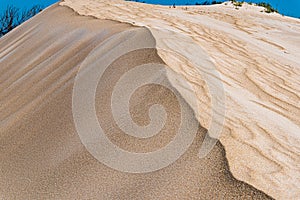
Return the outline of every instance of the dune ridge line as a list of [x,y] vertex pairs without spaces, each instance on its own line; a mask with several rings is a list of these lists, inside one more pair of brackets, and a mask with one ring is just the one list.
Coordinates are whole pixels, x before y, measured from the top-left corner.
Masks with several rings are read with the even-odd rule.
[[[299,96],[299,26],[299,20],[280,16],[276,14],[269,15],[259,12],[259,8],[246,6],[237,11],[233,7],[222,5],[207,7],[179,7],[172,9],[162,6],[147,5],[121,1],[67,1],[59,3],[64,6],[52,6],[0,39],[0,100],[0,147],[1,151],[0,194],[5,198],[61,198],[65,199],[88,198],[118,199],[122,196],[130,199],[177,198],[207,199],[212,197],[250,199],[271,199],[245,182],[278,199],[294,199],[299,197]],[[133,137],[125,136],[113,121],[113,117],[109,109],[112,86],[130,67],[152,62],[166,65],[172,74],[162,73],[158,76],[164,82],[177,89],[192,110],[188,113],[200,113],[196,117],[200,124],[195,140],[188,150],[178,161],[164,169],[141,175],[130,175],[113,170],[98,162],[84,148],[76,132],[72,114],[72,94],[75,78],[84,62],[89,62],[91,52],[106,39],[114,35],[130,29],[143,29],[151,32],[152,36],[144,39],[153,39],[170,44],[172,48],[192,50],[181,46],[180,41],[171,43],[167,40],[159,40],[160,34],[155,34],[155,30],[186,35],[207,52],[210,62],[216,66],[225,90],[226,104],[226,117],[220,141],[224,145],[231,172],[238,180],[232,177],[226,162],[224,149],[219,142],[206,158],[199,159],[197,155],[211,121],[211,94],[206,83],[192,63],[176,54],[157,48],[132,52],[125,55],[113,63],[105,73],[96,89],[95,100],[96,114],[100,123],[107,131],[109,139],[122,148],[139,152],[153,151],[162,147],[174,137],[172,130],[178,128],[174,121],[166,121],[166,127],[159,134],[144,141]],[[180,117],[176,98],[167,90],[155,85],[141,88],[134,94],[129,106],[130,112],[137,124],[144,125],[149,123],[149,118],[137,112],[147,113],[154,102],[161,103],[176,122]],[[191,98],[189,91],[173,80],[177,74],[185,78],[197,93],[197,98]],[[201,106],[195,107],[194,99]],[[136,190],[138,183],[140,190]],[[148,106],[142,106],[141,102]]]
[[[290,198],[299,198],[300,157],[299,153],[300,135],[300,121],[299,76],[299,37],[300,24],[299,19],[284,17],[278,14],[268,14],[259,12],[262,8],[246,4],[238,12],[230,5],[225,4],[207,7],[180,6],[173,10],[166,6],[141,4],[132,2],[115,1],[111,2],[101,1],[88,1],[66,0],[59,5],[68,6],[81,15],[90,15],[102,19],[109,19],[141,26],[146,26],[150,31],[154,29],[168,30],[191,36],[195,42],[206,50],[218,68],[222,81],[225,85],[226,101],[226,118],[223,131],[220,140],[226,150],[230,168],[234,176],[262,190],[273,197],[281,199]],[[165,63],[175,71],[185,76],[196,89],[199,102],[203,105],[199,112],[202,116],[197,118],[203,127],[209,127],[210,112],[210,102],[207,91],[197,81],[202,78],[194,76],[193,69],[187,63],[183,64],[166,56],[158,49],[158,53]]]

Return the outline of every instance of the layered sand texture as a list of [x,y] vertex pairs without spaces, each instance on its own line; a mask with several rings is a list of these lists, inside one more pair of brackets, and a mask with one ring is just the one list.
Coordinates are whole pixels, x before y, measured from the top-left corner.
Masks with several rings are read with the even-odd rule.
[[[297,199],[299,195],[299,173],[300,169],[299,142],[300,109],[299,100],[299,50],[300,42],[299,37],[300,25],[299,20],[261,13],[254,7],[242,8],[238,11],[229,5],[206,7],[180,7],[173,9],[166,7],[140,4],[120,1],[107,2],[97,1],[66,1],[59,4],[70,7],[76,11],[57,5],[51,7],[5,36],[0,41],[0,150],[1,167],[0,176],[0,198],[7,199],[187,199],[266,199],[271,198],[253,187],[255,187],[278,199]],[[193,73],[193,66],[171,59],[163,52],[153,49],[137,51],[125,55],[112,64],[106,74],[107,80],[99,83],[96,95],[96,107],[98,119],[108,131],[108,137],[116,144],[124,149],[145,152],[160,148],[172,139],[178,116],[178,106],[174,97],[167,90],[154,86],[144,87],[134,94],[130,109],[136,122],[142,125],[150,121],[145,113],[153,101],[165,105],[172,117],[161,134],[146,140],[139,140],[124,134],[117,128],[105,103],[110,94],[112,84],[117,77],[133,65],[151,62],[165,63],[174,71],[184,76],[194,87],[201,105],[197,118],[200,123],[196,139],[186,153],[176,162],[164,169],[146,174],[133,174],[118,172],[98,162],[83,146],[75,129],[72,112],[72,93],[75,77],[81,65],[92,50],[106,39],[119,32],[134,29],[145,29],[153,33],[153,39],[159,37],[153,30],[169,30],[188,35],[207,52],[220,73],[226,96],[226,119],[220,141],[208,156],[200,160],[197,155],[207,129],[209,128],[210,110],[210,98],[203,79],[197,73]],[[141,28],[129,24],[146,27]],[[97,17],[81,16],[77,14]]]
[[[230,2],[221,5],[205,6],[177,7],[173,9],[166,6],[151,5],[119,1],[95,1],[65,0],[62,4],[70,7],[80,14],[94,16],[101,19],[110,19],[147,27],[153,34],[155,38],[159,37],[154,30],[169,31],[189,36],[207,52],[216,66],[224,85],[226,96],[226,118],[220,140],[224,146],[231,171],[235,177],[248,183],[279,199],[300,199],[300,127],[300,101],[299,97],[300,79],[300,52],[299,48],[300,44],[300,20],[276,14],[269,14],[262,12],[264,8],[246,4],[237,10]],[[171,59],[158,49],[158,53],[167,65],[178,73],[183,75],[195,88],[200,106],[196,108],[201,115],[196,117],[204,128],[209,129],[210,112],[210,100],[209,95],[203,86],[203,78],[187,63],[181,63],[175,59]],[[190,46],[180,45],[181,41],[172,40],[179,48],[189,52]],[[166,39],[166,43],[171,41]]]
[[[162,170],[146,174],[131,174],[119,172],[104,165],[91,156],[82,144],[75,129],[72,112],[72,92],[75,77],[81,64],[95,47],[112,35],[125,30],[139,29],[128,24],[80,16],[68,8],[56,5],[47,9],[6,36],[1,41],[1,138],[1,160],[0,189],[1,199],[206,199],[210,198],[265,199],[269,197],[249,185],[234,179],[229,171],[222,145],[218,143],[209,156],[201,160],[196,156],[206,130],[199,126],[197,137],[188,151],[177,162]],[[156,86],[145,86],[133,96],[131,106],[133,117],[140,125],[150,120],[142,113],[147,113],[147,105],[156,102],[166,106],[167,112],[173,114],[168,122],[163,133],[147,140],[137,140],[124,134],[116,127],[106,102],[111,94],[113,83],[120,75],[133,66],[150,62],[163,63],[155,49],[149,49],[129,53],[114,62],[107,72],[97,88],[96,103],[97,114],[100,122],[107,131],[109,138],[116,144],[131,151],[144,152],[159,148],[170,141],[173,136],[176,122],[178,118],[178,105],[173,95],[163,88]]]

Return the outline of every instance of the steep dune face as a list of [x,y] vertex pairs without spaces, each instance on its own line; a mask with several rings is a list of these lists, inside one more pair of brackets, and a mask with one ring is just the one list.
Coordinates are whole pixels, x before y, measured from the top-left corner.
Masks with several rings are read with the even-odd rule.
[[[59,4],[70,7],[81,15],[93,16],[101,19],[80,16],[66,7],[56,6],[47,9],[0,40],[0,116],[1,122],[0,137],[1,161],[0,198],[57,199],[89,198],[96,199],[201,199],[216,198],[263,199],[271,198],[247,184],[236,180],[232,177],[227,165],[223,147],[219,142],[206,158],[200,159],[197,155],[206,133],[210,129],[212,116],[213,94],[209,86],[215,80],[223,82],[226,101],[225,120],[220,139],[225,148],[230,169],[234,176],[279,199],[299,199],[300,144],[299,133],[300,120],[299,81],[299,38],[300,24],[298,20],[261,13],[251,6],[237,11],[230,6],[195,7],[171,9],[165,7],[117,1],[112,2],[68,0]],[[102,61],[101,55],[110,57],[117,50],[132,36],[138,35],[136,43],[148,45],[148,48],[127,53],[110,64],[95,88],[95,113],[108,138],[123,149],[136,152],[147,152],[162,148],[175,137],[174,130],[178,129],[180,116],[178,101],[183,102],[189,121],[195,122],[194,113],[202,127],[198,127],[190,148],[174,163],[158,171],[144,174],[130,174],[114,170],[99,162],[88,146],[84,147],[74,122],[74,86],[79,74]],[[125,72],[131,71],[131,67],[149,63],[166,65],[167,71],[162,69],[154,70],[153,80],[169,87],[162,89],[159,84],[139,88],[132,96],[129,107],[131,116],[138,125],[149,124],[148,108],[157,103],[163,105],[171,118],[158,135],[144,139],[128,136],[120,129],[109,107],[114,94],[114,86]],[[194,56],[194,46],[185,36],[205,50],[197,54],[202,63],[197,66],[178,55],[187,52]],[[112,41],[115,46],[107,49],[103,41],[127,30],[132,31],[120,39]],[[204,78],[210,65],[215,65],[218,75],[211,79]],[[189,90],[177,81],[176,74],[180,74],[194,89]],[[80,94],[89,94],[89,87],[83,85]],[[109,20],[124,22],[146,27],[142,28]],[[151,72],[146,70],[139,76],[146,77]],[[85,115],[87,124],[91,116]],[[174,96],[173,89],[180,94]],[[196,90],[195,98],[190,94]],[[195,107],[193,99],[200,105]],[[169,38],[161,37],[166,33]],[[83,112],[91,107],[84,107]]]
[[[154,104],[163,105],[168,116],[166,124],[160,133],[147,139],[140,139],[124,134],[114,120],[110,108],[110,100],[113,95],[113,87],[125,72],[133,72],[132,67],[149,63],[164,64],[163,60],[159,57],[155,48],[141,49],[127,53],[115,60],[104,73],[95,90],[95,109],[99,122],[112,142],[128,151],[143,152],[153,151],[166,145],[174,138],[175,130],[180,124],[180,106],[185,106],[187,119],[196,126],[195,137],[188,149],[176,162],[167,167],[150,173],[132,174],[117,171],[99,162],[91,152],[86,150],[75,126],[72,100],[75,82],[78,78],[79,72],[87,73],[96,64],[98,71],[102,69],[101,65],[97,65],[106,54],[109,58],[131,38],[140,43],[155,45],[155,40],[148,29],[135,27],[126,24],[80,16],[68,8],[55,5],[47,9],[0,40],[0,117],[1,121],[0,128],[0,199],[7,199],[196,199],[223,198],[240,199],[269,199],[271,198],[249,185],[233,178],[228,168],[223,147],[219,142],[205,159],[199,159],[197,153],[207,131],[199,125],[192,110],[182,97],[174,95],[176,91],[172,85],[170,72],[166,73],[163,69],[154,70],[153,80],[159,80],[158,84],[147,85],[138,89],[132,96],[129,107],[131,116],[137,124],[144,125],[149,123],[148,109]],[[116,46],[106,45],[105,40],[125,31],[134,31],[122,39],[112,41]],[[138,76],[148,78],[150,71],[146,69]],[[81,94],[90,89],[85,87]],[[108,152],[104,152],[107,157],[112,155]],[[162,84],[168,86],[163,89]]]
[[[148,27],[160,45],[159,34],[155,34],[157,30],[183,35],[190,36],[194,42],[204,48],[216,66],[224,86],[226,101],[226,117],[220,140],[225,147],[231,171],[235,177],[249,183],[278,199],[300,199],[299,187],[300,167],[300,127],[300,100],[299,95],[300,81],[299,39],[300,25],[299,20],[274,14],[261,13],[262,8],[245,5],[237,11],[231,4],[206,7],[178,7],[174,9],[166,7],[119,1],[108,2],[104,1],[95,1],[65,0],[62,4],[70,7],[82,15],[91,15],[101,19],[110,19]],[[191,64],[178,61],[175,56],[171,57],[158,49],[158,53],[166,64],[176,72],[183,75],[193,86],[197,93],[197,99],[201,107],[191,107],[201,114],[197,117],[202,126],[209,130],[211,115],[211,100],[202,78]],[[183,51],[189,51],[190,46],[180,45],[181,38],[177,41],[171,39],[165,42],[178,43],[177,47]]]

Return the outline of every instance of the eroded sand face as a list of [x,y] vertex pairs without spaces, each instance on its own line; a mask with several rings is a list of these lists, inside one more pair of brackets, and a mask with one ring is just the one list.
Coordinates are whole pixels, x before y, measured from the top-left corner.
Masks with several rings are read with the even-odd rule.
[[[72,199],[76,197],[100,199],[191,199],[218,198],[263,199],[268,197],[247,184],[237,181],[231,176],[225,160],[225,152],[219,142],[207,158],[199,159],[197,155],[205,133],[205,128],[199,128],[197,136],[189,150],[175,163],[159,171],[146,174],[131,174],[118,172],[100,163],[88,153],[82,144],[75,129],[72,113],[72,89],[75,77],[82,62],[95,46],[115,33],[134,28],[130,25],[78,16],[67,8],[54,7],[49,9],[3,38],[0,42],[1,50],[1,150],[1,161],[1,193],[4,198],[33,198]],[[92,15],[102,19],[110,19],[147,26],[150,31],[154,28],[171,30],[192,36],[195,41],[208,52],[220,72],[226,93],[226,121],[221,140],[225,147],[231,170],[235,177],[251,184],[276,198],[297,198],[299,189],[299,128],[299,68],[299,21],[278,16],[269,16],[255,11],[237,11],[230,7],[202,7],[170,9],[165,7],[116,1],[112,3],[87,1],[67,1],[60,4],[69,6],[82,15]],[[117,68],[124,63],[133,62],[145,62],[149,59],[167,63],[169,67],[186,78],[196,88],[198,99],[201,104],[198,119],[203,127],[208,128],[210,116],[210,99],[204,82],[187,63],[176,62],[158,50],[158,55],[154,52],[141,52],[123,57],[123,60],[117,61],[112,68]],[[166,136],[158,135],[152,142],[148,140],[140,141],[118,132],[114,124],[109,124],[111,116],[105,116],[107,129],[117,133],[107,135],[114,143],[125,149],[141,152],[159,148],[168,142],[173,136],[171,131],[165,131]],[[144,87],[134,95],[131,106],[133,117],[140,124],[147,123],[147,116],[137,112],[148,108],[134,103],[142,97],[158,102],[168,106],[176,122],[178,116],[174,97],[164,90],[154,87]],[[104,114],[101,95],[103,90],[100,85],[97,89],[96,106],[99,119]],[[108,73],[109,80],[113,80],[114,74]],[[177,127],[170,122],[171,130]],[[165,98],[152,99],[160,95]]]
[[[104,1],[93,1],[67,0],[59,4],[69,6],[81,15],[91,15],[101,19],[110,19],[148,27],[150,31],[155,29],[172,31],[192,37],[194,41],[206,50],[217,67],[225,88],[226,98],[226,119],[220,141],[224,144],[232,173],[237,178],[251,184],[276,198],[285,199],[295,199],[299,198],[300,157],[299,152],[300,136],[300,111],[299,90],[300,86],[299,79],[300,71],[299,67],[300,25],[299,20],[274,14],[261,13],[262,8],[246,5],[237,11],[232,5],[220,5],[205,7],[179,7],[172,9],[167,7],[119,1],[108,2]],[[169,57],[158,50],[158,53],[170,68],[187,78],[196,89],[199,103],[203,106],[198,109],[201,114],[198,119],[202,126],[209,129],[210,112],[210,99],[203,85],[202,79],[188,63],[183,64]],[[183,50],[190,47],[182,46]]]
[[[110,36],[121,31],[138,28],[125,24],[79,16],[67,7],[53,6],[8,34],[0,40],[1,64],[0,70],[1,90],[1,104],[0,145],[1,149],[0,194],[2,199],[138,199],[208,199],[215,198],[222,199],[226,198],[243,199],[268,199],[268,196],[249,185],[233,178],[228,168],[223,147],[219,142],[209,155],[203,159],[199,159],[197,155],[205,134],[206,130],[199,126],[196,137],[186,153],[174,163],[161,170],[144,174],[130,174],[114,170],[106,166],[94,158],[86,149],[81,142],[75,128],[72,112],[72,94],[75,77],[81,65],[92,50]],[[107,131],[107,136],[116,144],[129,151],[146,152],[161,148],[174,137],[174,129],[178,128],[179,112],[177,99],[169,90],[156,85],[142,87],[134,93],[130,102],[130,109],[133,119],[140,125],[146,124],[150,121],[146,114],[151,104],[156,103],[163,104],[170,117],[161,133],[151,138],[144,140],[139,140],[123,133],[115,124],[109,111],[107,100],[111,94],[112,84],[120,75],[128,70],[133,66],[149,62],[164,63],[154,48],[132,52],[121,57],[112,64],[97,87],[95,108],[100,122]],[[168,82],[167,76],[162,74],[162,78]],[[190,114],[194,115],[190,108]]]

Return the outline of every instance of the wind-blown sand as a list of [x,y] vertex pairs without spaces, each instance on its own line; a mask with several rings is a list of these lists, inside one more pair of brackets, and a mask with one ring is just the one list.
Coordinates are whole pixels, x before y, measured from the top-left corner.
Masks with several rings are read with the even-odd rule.
[[[72,8],[76,13],[69,8],[55,5],[47,9],[2,38],[0,42],[0,150],[1,166],[0,177],[0,198],[7,199],[154,199],[263,199],[270,198],[262,192],[279,199],[296,199],[300,197],[300,152],[299,148],[300,140],[299,68],[300,24],[299,20],[272,14],[260,13],[258,7],[247,6],[237,11],[230,5],[221,5],[205,7],[178,7],[174,9],[166,7],[119,1],[108,2],[102,1],[75,1],[67,0],[59,4]],[[100,163],[90,155],[81,143],[75,129],[72,113],[72,91],[75,77],[82,63],[93,49],[107,38],[118,32],[139,28],[130,24],[141,26],[150,31],[154,29],[170,30],[191,36],[195,42],[207,51],[222,77],[226,96],[226,119],[220,141],[210,154],[203,159],[198,159],[197,154],[205,133],[209,126],[210,112],[210,97],[203,84],[203,79],[193,72],[193,67],[170,59],[162,52],[150,50],[139,51],[126,55],[113,63],[106,76],[107,80],[99,83],[96,98],[97,117],[106,120],[103,124],[109,130],[108,137],[122,148],[137,151],[147,151],[159,148],[172,139],[172,132],[142,141],[122,134],[115,126],[105,106],[105,100],[110,94],[110,82],[117,78],[121,70],[125,70],[132,65],[150,62],[165,63],[172,69],[186,78],[196,90],[201,106],[197,117],[201,125],[196,138],[186,153],[177,161],[164,169],[146,174],[131,174],[115,171]],[[166,106],[174,116],[175,122],[178,117],[175,99],[168,92],[156,87],[144,87],[133,98],[132,113],[148,110],[134,100],[143,99],[150,102],[157,101]],[[149,120],[143,115],[137,113],[135,119],[142,124]],[[166,130],[173,130],[173,123],[166,124]],[[79,16],[77,13],[98,18]],[[108,90],[102,97],[99,93]]]

